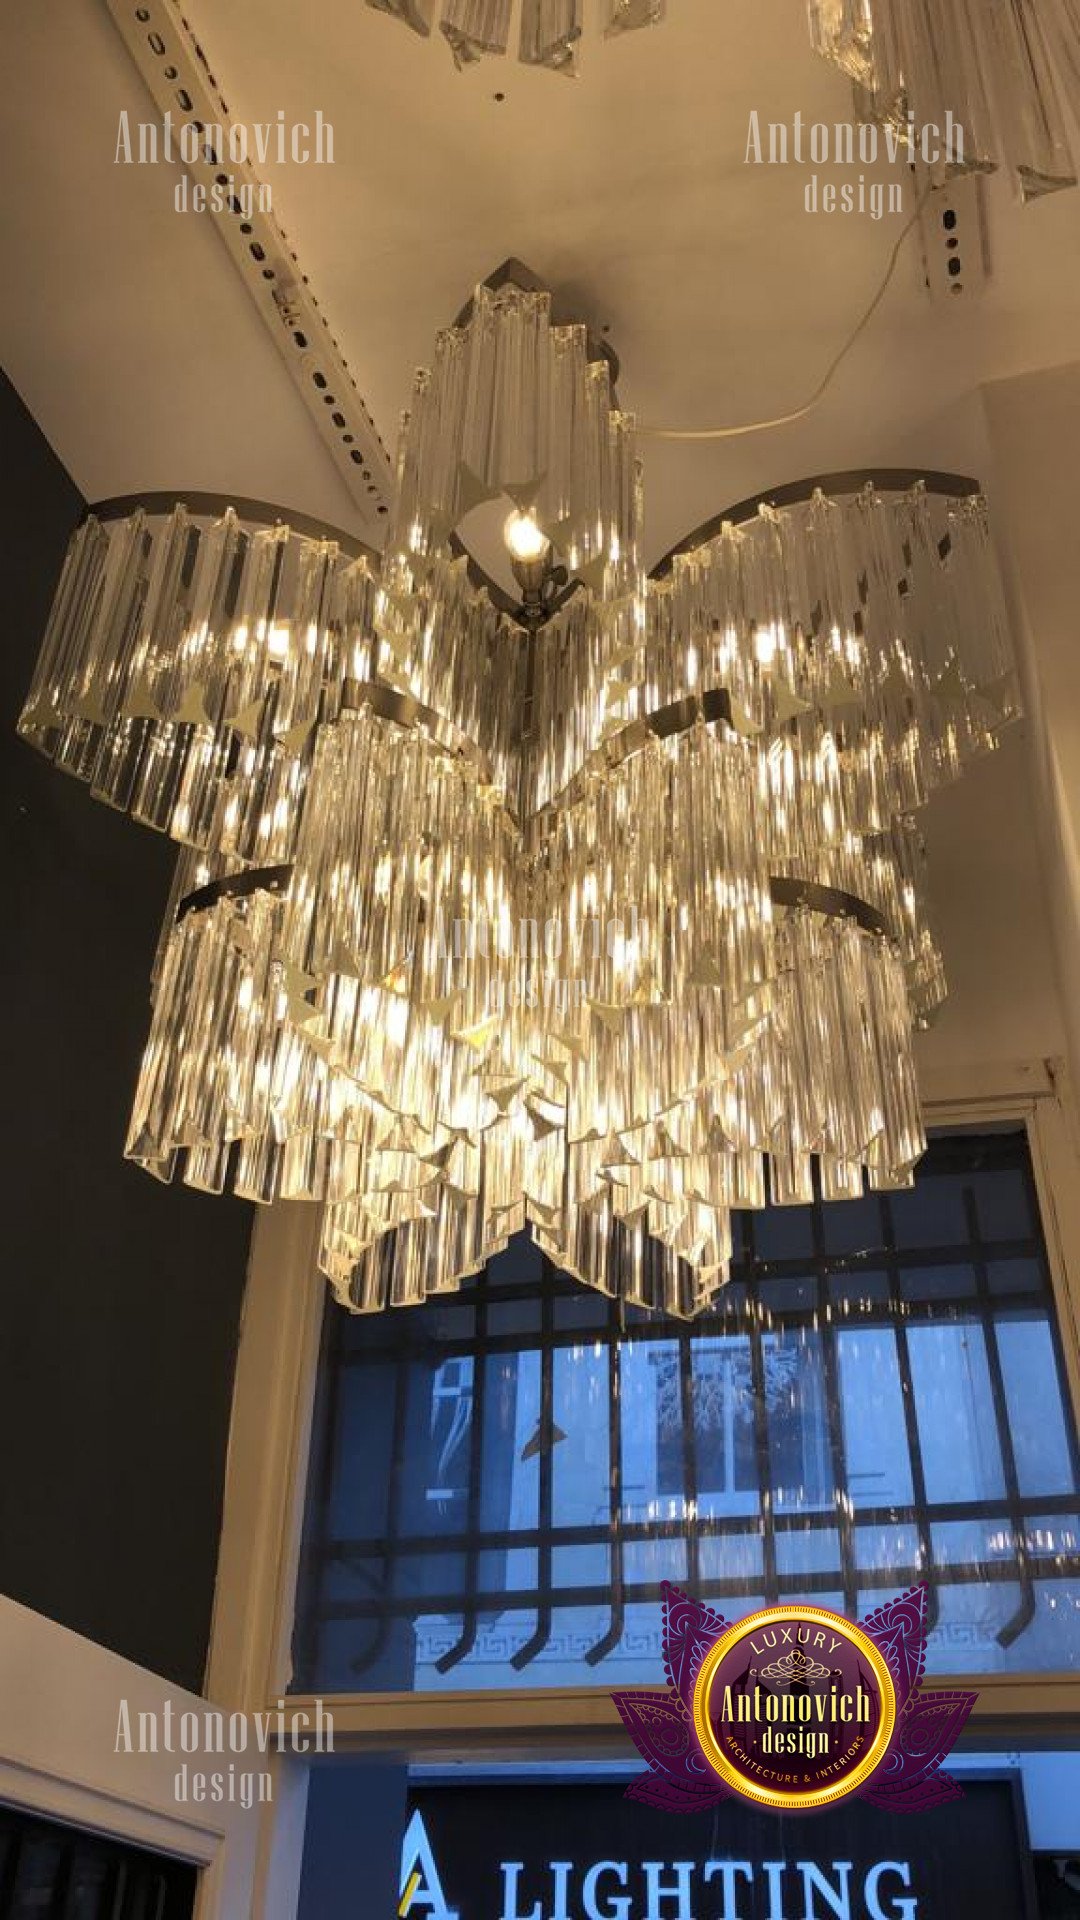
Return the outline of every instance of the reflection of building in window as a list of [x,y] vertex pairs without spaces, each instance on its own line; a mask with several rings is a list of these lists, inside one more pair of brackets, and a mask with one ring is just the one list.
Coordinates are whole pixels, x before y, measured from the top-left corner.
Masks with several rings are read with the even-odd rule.
[[[686,1425],[692,1419],[697,1491],[737,1512],[744,1495],[757,1496],[758,1480],[755,1433],[755,1391],[750,1343],[743,1338],[720,1342],[704,1339],[692,1348],[687,1409],[678,1350],[658,1350],[647,1355],[657,1375],[657,1492],[665,1497],[682,1493],[686,1461]],[[763,1363],[765,1396],[778,1457],[784,1461],[783,1477],[788,1484],[805,1485],[809,1474],[817,1487],[816,1467],[821,1450],[819,1407],[798,1392],[798,1355],[774,1342],[766,1344]]]
[[297,1648],[297,1684],[324,1689],[653,1682],[659,1655],[659,1582],[670,1578],[735,1616],[778,1596],[815,1597],[854,1616],[921,1577],[931,1583],[932,1665],[951,1672],[1042,1669],[1069,1665],[1080,1608],[1080,1476],[1026,1141],[1020,1132],[936,1141],[912,1192],[742,1217],[736,1275],[713,1315],[691,1326],[628,1314],[545,1267],[527,1244],[517,1245],[454,1298],[411,1313],[353,1321],[332,1313],[308,1516]]
[[470,1356],[442,1361],[434,1376],[431,1387],[429,1484],[426,1489],[426,1499],[444,1509],[465,1498],[468,1490],[469,1462],[468,1438],[472,1413],[473,1362]]

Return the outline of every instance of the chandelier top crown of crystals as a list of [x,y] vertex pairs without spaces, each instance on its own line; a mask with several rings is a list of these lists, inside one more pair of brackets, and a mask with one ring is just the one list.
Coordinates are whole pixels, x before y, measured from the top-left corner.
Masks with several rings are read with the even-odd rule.
[[[689,1315],[705,1310],[729,1271],[732,1211],[908,1184],[923,1143],[911,1039],[944,997],[943,968],[927,915],[919,808],[1018,713],[1015,678],[983,500],[974,486],[922,475],[841,476],[712,524],[649,579],[640,560],[642,477],[632,418],[613,403],[610,365],[579,326],[553,325],[548,294],[505,278],[478,291],[417,378],[401,431],[395,504],[380,560],[251,508],[115,504],[74,534],[20,727],[57,764],[184,847],[154,975],[153,1022],[135,1100],[127,1152],[156,1175],[256,1199],[304,1198],[323,1207],[322,1263],[341,1299],[361,1310],[425,1300],[483,1264],[526,1224],[558,1265],[633,1303]],[[460,526],[485,500],[517,528],[521,607],[491,591],[461,548]]]

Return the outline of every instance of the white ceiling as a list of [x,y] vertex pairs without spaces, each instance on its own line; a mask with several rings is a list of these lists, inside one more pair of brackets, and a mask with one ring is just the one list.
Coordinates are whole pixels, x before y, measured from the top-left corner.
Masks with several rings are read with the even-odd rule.
[[[440,42],[424,43],[359,0],[199,0],[188,12],[238,119],[325,117],[336,129],[333,167],[266,166],[278,215],[297,248],[389,446],[413,371],[477,280],[512,253],[577,301],[583,318],[609,327],[624,366],[620,395],[646,425],[729,424],[783,413],[806,398],[879,280],[899,223],[804,212],[801,171],[744,164],[750,109],[771,120],[851,118],[848,84],[810,51],[802,0],[673,0],[664,27],[587,45],[576,82],[500,60],[459,75]],[[172,211],[173,170],[114,164],[120,110],[149,119],[150,103],[102,0],[38,0],[4,14],[6,105],[0,136],[6,293],[0,318],[0,359],[90,498],[141,488],[197,486],[255,494],[348,522],[350,505],[208,217]],[[990,185],[995,274],[985,295],[944,309],[929,302],[914,234],[885,303],[819,411],[798,426],[712,446],[646,445],[651,555],[730,501],[789,476],[905,456],[963,467],[971,451],[960,401],[985,379],[1073,358],[1080,329],[1080,193],[1064,193],[1022,210],[1001,180]]]
[[[514,253],[609,332],[622,360],[621,398],[647,426],[731,424],[784,412],[806,399],[876,288],[901,222],[805,213],[801,171],[744,164],[748,120],[850,119],[848,84],[810,52],[803,0],[671,0],[668,24],[606,44],[589,39],[576,82],[498,61],[459,75],[440,42],[424,43],[359,0],[194,0],[186,10],[238,120],[310,119],[318,108],[336,129],[333,167],[265,166],[275,205],[388,446],[415,367],[480,278]],[[86,496],[196,488],[264,497],[346,526],[357,522],[349,497],[208,216],[173,212],[171,169],[114,165],[119,112],[149,120],[152,105],[102,0],[39,0],[4,11],[5,112],[0,125],[4,297],[0,307],[0,360]],[[1000,178],[988,186],[993,273],[983,294],[937,305],[926,294],[917,233],[910,238],[887,298],[818,410],[799,425],[705,446],[646,442],[649,559],[729,502],[788,478],[847,466],[907,462],[978,472],[984,453],[981,383],[1076,358],[1080,328],[1080,191],[1056,195],[1023,210]],[[952,899],[979,807],[950,796],[930,822],[941,893]],[[984,777],[1003,816],[1027,819],[1023,754],[1005,754]],[[970,947],[958,924],[952,943],[963,976]]]

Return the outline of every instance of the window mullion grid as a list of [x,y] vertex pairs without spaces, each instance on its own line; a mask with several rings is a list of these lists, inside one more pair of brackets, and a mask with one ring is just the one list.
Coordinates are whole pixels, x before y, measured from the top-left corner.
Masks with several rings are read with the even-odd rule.
[[[977,1566],[962,1565],[941,1569],[941,1586],[949,1588],[1003,1584],[1016,1576],[1009,1567],[983,1569]],[[883,1569],[868,1569],[861,1575],[861,1591],[894,1595],[900,1583],[914,1584],[924,1577],[919,1567],[893,1566]],[[755,1574],[711,1585],[704,1597],[709,1601],[758,1598],[762,1582]],[[597,1608],[610,1599],[607,1590],[593,1586],[559,1588],[558,1603],[568,1609]],[[504,1588],[488,1596],[492,1610],[525,1610],[535,1603],[536,1595],[532,1588]],[[785,1584],[797,1586],[799,1595],[834,1593],[836,1583],[836,1571],[801,1574]],[[361,1620],[377,1619],[383,1610],[382,1602],[337,1605],[327,1610],[326,1618]],[[624,1596],[627,1605],[656,1603],[658,1586],[651,1580],[625,1583]],[[1050,1577],[1080,1581],[1080,1555],[1061,1556],[1047,1572]],[[425,1596],[425,1604],[430,1611],[449,1612],[461,1606],[460,1592]],[[388,1612],[392,1619],[410,1618],[415,1604],[406,1597],[390,1602]]]
[[903,1296],[900,1269],[896,1260],[896,1235],[892,1207],[888,1192],[878,1194],[891,1318],[894,1332],[913,1495],[921,1572],[927,1586],[927,1629],[932,1632],[936,1627],[940,1609],[931,1527],[928,1515],[928,1500],[906,1323],[906,1303]]
[[608,1435],[609,1439],[609,1492],[610,1622],[607,1634],[585,1654],[586,1664],[597,1666],[616,1649],[622,1640],[625,1623],[625,1579],[623,1537],[621,1334],[620,1303],[611,1297],[607,1306],[606,1335],[609,1393]]
[[[409,1385],[409,1357],[407,1352],[401,1352],[395,1370],[393,1428],[385,1542],[383,1605],[378,1616],[378,1628],[368,1652],[354,1657],[351,1663],[353,1671],[360,1676],[376,1664],[384,1650],[391,1623],[399,1615],[393,1592],[395,1573],[395,1548],[398,1536],[402,1501],[402,1484],[406,1461],[406,1426]],[[410,1600],[400,1611],[413,1611]]]
[[[956,1519],[972,1521],[1001,1518],[1001,1500],[938,1503],[923,1510],[933,1524]],[[859,1509],[859,1524],[868,1526],[907,1525],[916,1528],[920,1510],[914,1503],[903,1503]],[[539,1528],[512,1530],[484,1530],[477,1541],[481,1549],[502,1552],[539,1545],[541,1537]],[[398,1538],[394,1544],[400,1558],[426,1554],[432,1551],[452,1551],[463,1542],[460,1533]],[[836,1525],[832,1508],[823,1511],[775,1516],[776,1533],[804,1530],[823,1531]],[[752,1519],[751,1515],[701,1516],[698,1525],[703,1538],[718,1538],[745,1533]],[[607,1538],[606,1526],[584,1525],[558,1528],[559,1545],[587,1547]],[[335,1541],[329,1552],[346,1551],[380,1557],[390,1548],[385,1536]],[[1039,1497],[1039,1514],[1069,1516],[1076,1514],[1078,1495],[1073,1492]],[[658,1536],[654,1522],[624,1522],[621,1531],[624,1542],[648,1544]],[[663,1538],[678,1537],[678,1528],[666,1527]],[[1070,1563],[1080,1570],[1080,1555],[1068,1556]]]
[[853,1514],[848,1484],[841,1395],[839,1361],[829,1293],[829,1263],[826,1251],[821,1198],[815,1175],[815,1197],[812,1210],[812,1248],[817,1307],[816,1315],[822,1355],[826,1418],[835,1493],[835,1509],[840,1549],[841,1575],[845,1609],[850,1618],[857,1617],[859,1583]]
[[[322,1320],[319,1368],[320,1391],[316,1394],[311,1441],[311,1459],[315,1472],[309,1470],[308,1497],[310,1502],[312,1486],[317,1484],[318,1520],[313,1534],[305,1530],[300,1547],[298,1592],[322,1594],[322,1580],[334,1554],[325,1544],[332,1538],[331,1515],[335,1489],[334,1445],[337,1432],[343,1374],[343,1327],[346,1316],[326,1310]],[[313,1684],[322,1607],[296,1607],[293,1628],[293,1663],[303,1677],[304,1687]]]
[[[777,1598],[777,1555],[768,1422],[765,1358],[761,1326],[761,1307],[756,1281],[748,1282],[746,1300],[753,1409],[755,1454],[759,1491],[764,1596],[771,1602]],[[748,1219],[746,1225],[752,1271],[756,1268],[752,1225]]]
[[1000,1629],[996,1637],[1002,1648],[1009,1648],[1032,1622],[1037,1611],[1035,1586],[1027,1544],[1026,1525],[1016,1457],[1009,1420],[1007,1399],[988,1269],[974,1192],[970,1185],[963,1188],[964,1208],[991,1385],[991,1394],[1005,1480],[1007,1510],[1012,1529],[1017,1570],[1021,1592],[1020,1603],[1011,1619]]
[[691,1595],[698,1595],[700,1588],[700,1553],[698,1529],[698,1482],[693,1363],[690,1328],[683,1322],[678,1331],[678,1346],[682,1442],[684,1538],[686,1547],[688,1589]]
[[[1055,1371],[1063,1408],[1067,1410],[1066,1429],[1073,1486],[1080,1484],[1080,1429],[1076,1417],[1076,1406],[1063,1344],[1056,1292],[1045,1238],[1039,1238],[1032,1246],[1032,1256],[1037,1264],[1041,1281],[1040,1305],[1049,1322],[1055,1361]],[[1041,1205],[1030,1153],[1023,1155],[1021,1171],[1029,1217],[1034,1220],[1041,1220]],[[995,1307],[998,1315],[1004,1315],[1012,1306],[1019,1310],[1030,1309],[1030,1298],[995,1292]],[[995,1254],[1001,1259],[1000,1249],[995,1245]]]
[[549,1644],[552,1624],[553,1541],[554,1369],[554,1297],[553,1270],[545,1255],[543,1260],[541,1290],[541,1373],[540,1450],[538,1458],[538,1537],[537,1552],[536,1629],[531,1639],[511,1656],[510,1664],[517,1671],[523,1671]]
[[479,1289],[475,1309],[475,1341],[471,1373],[471,1408],[468,1483],[464,1540],[465,1572],[462,1612],[462,1631],[458,1642],[435,1662],[436,1671],[445,1675],[469,1655],[476,1645],[478,1629],[480,1574],[480,1546],[483,1488],[484,1433],[488,1355],[486,1342],[488,1290],[486,1274]]

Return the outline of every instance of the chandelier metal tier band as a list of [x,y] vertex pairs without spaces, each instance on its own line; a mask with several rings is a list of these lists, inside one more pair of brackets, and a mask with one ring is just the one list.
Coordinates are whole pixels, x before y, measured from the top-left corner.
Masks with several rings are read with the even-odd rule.
[[931,469],[877,467],[844,470],[790,482],[752,495],[707,520],[672,547],[650,570],[650,578],[661,579],[668,577],[677,556],[692,552],[720,535],[726,525],[745,526],[759,517],[764,507],[776,511],[810,503],[817,494],[832,499],[850,498],[871,489],[880,493],[901,494],[919,487],[942,500],[977,500],[981,492],[979,481],[969,476]]
[[[828,918],[849,920],[867,933],[890,937],[891,930],[885,915],[867,903],[839,889],[820,886],[808,881],[774,876],[769,881],[772,902],[775,907],[801,908]],[[288,865],[263,869],[252,869],[207,883],[184,896],[175,907],[175,918],[177,925],[191,913],[204,912],[227,900],[241,900],[261,891],[280,894],[287,890],[292,871]]]
[[445,717],[403,691],[376,680],[358,681],[346,680],[342,691],[341,712],[357,712],[367,708],[378,717],[404,729],[419,729],[438,746],[470,763],[482,785],[494,785],[493,772],[486,758],[472,740]]
[[379,564],[379,553],[352,533],[294,510],[260,500],[215,492],[190,490],[182,493],[145,492],[111,497],[88,505],[81,518],[81,523],[91,519],[104,523],[127,519],[139,511],[148,519],[169,517],[180,503],[192,516],[215,520],[229,513],[252,527],[285,529],[307,539],[333,542],[343,554],[364,559],[374,566]]
[[261,892],[269,894],[282,894],[287,890],[292,872],[291,866],[283,865],[261,869],[249,869],[208,882],[183,895],[175,906],[175,922],[178,926],[191,914],[209,911],[225,900],[240,901]]

